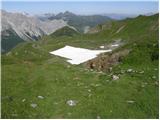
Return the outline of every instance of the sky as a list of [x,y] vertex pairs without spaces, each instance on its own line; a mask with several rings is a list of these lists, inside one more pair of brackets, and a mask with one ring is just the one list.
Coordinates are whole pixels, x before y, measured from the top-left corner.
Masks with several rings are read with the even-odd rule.
[[158,7],[158,1],[132,1],[88,1],[76,1],[78,2],[72,1],[48,1],[43,0],[37,1],[23,1],[23,2],[19,0],[20,1],[5,1],[3,0],[2,3],[2,7],[1,9],[12,12],[26,12],[30,14],[35,14],[52,13],[56,14],[60,12],[69,11],[78,14],[86,14],[84,15],[91,14],[106,14],[110,13],[123,14],[142,14],[153,13],[157,13],[159,8]]

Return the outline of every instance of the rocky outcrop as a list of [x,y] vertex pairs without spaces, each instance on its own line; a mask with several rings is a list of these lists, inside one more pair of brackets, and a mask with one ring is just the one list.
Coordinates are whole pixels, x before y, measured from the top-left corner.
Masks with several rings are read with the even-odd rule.
[[128,55],[129,51],[130,50],[124,49],[126,50],[121,50],[121,51],[109,54],[102,54],[97,57],[97,58],[90,60],[89,61],[85,63],[85,66],[90,69],[93,69],[99,71],[110,71],[112,70],[112,66],[116,65],[117,64],[127,55]]

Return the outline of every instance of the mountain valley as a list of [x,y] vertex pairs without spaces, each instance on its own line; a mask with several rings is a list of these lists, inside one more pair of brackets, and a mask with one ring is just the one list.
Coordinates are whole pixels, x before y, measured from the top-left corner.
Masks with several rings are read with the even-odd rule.
[[[140,15],[135,18],[128,18],[120,21],[108,19],[108,18],[102,19],[96,16],[85,17],[81,16],[71,17],[69,12],[53,15],[47,19],[39,20],[21,15],[17,15],[28,20],[18,19],[26,22],[20,22],[16,21],[17,24],[13,24],[13,17],[10,21],[4,20],[4,28],[7,28],[2,35],[6,38],[4,43],[2,38],[2,49],[8,50],[8,52],[2,55],[2,90],[1,100],[2,114],[2,118],[35,118],[62,119],[69,118],[94,119],[98,118],[105,119],[127,118],[156,119],[159,117],[159,100],[158,96],[159,92],[159,82],[158,78],[159,67],[158,69],[159,61],[159,14],[155,14],[150,16],[146,16]],[[83,48],[93,50],[106,50],[113,47],[112,52],[107,52],[99,54],[96,58],[89,60],[77,65],[73,65],[67,62],[65,58],[50,54],[50,52],[55,51],[68,45],[78,48]],[[84,35],[83,31],[84,26],[90,26],[90,28]],[[50,29],[52,24],[56,25],[60,23],[60,27],[54,27],[54,31]],[[16,28],[11,31],[7,31],[9,27]],[[19,29],[19,24],[23,26],[23,30]],[[27,42],[22,42],[29,39],[28,38],[32,39]],[[11,47],[3,47],[10,44]],[[77,29],[79,25],[83,27],[78,29]],[[76,18],[80,21],[76,23]],[[94,21],[88,23],[91,19]],[[64,14],[66,18],[62,18]],[[26,40],[21,36],[25,36]],[[118,43],[119,47],[115,47]],[[33,39],[35,36],[37,40]],[[12,47],[14,49],[8,49]],[[18,42],[19,44],[15,46]]]

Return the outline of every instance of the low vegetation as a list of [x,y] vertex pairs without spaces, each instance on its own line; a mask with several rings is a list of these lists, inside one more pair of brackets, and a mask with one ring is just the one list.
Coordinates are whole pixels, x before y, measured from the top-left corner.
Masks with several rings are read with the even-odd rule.
[[[158,107],[159,103],[158,96],[159,85],[158,84],[158,52],[159,48],[158,43],[158,14],[148,17],[142,16],[132,19],[128,19],[121,21],[112,21],[110,27],[96,33],[83,35],[79,34],[72,36],[44,36],[40,41],[20,44],[15,48],[13,50],[2,56],[2,118],[111,118],[154,118],[158,118],[159,114]],[[92,68],[87,69],[86,64],[74,65],[68,64],[64,58],[62,58],[49,54],[49,52],[60,48],[69,45],[76,47],[81,47],[91,49],[97,49],[99,46],[108,44],[118,40],[120,38],[124,45],[116,49],[110,54],[104,54],[95,59],[104,58],[105,64],[106,64],[108,57],[118,54],[118,62],[113,62],[110,66],[110,70],[105,70],[109,68],[102,69],[99,70]],[[126,51],[124,50],[130,51],[120,55],[120,51]],[[125,26],[123,29],[119,30],[124,24]],[[99,67],[99,60],[96,66]]]

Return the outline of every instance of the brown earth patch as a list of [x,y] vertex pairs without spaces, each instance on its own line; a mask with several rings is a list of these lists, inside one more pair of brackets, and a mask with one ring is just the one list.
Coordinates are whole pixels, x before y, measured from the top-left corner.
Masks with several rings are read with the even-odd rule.
[[129,51],[129,50],[126,49],[115,53],[107,54],[101,54],[97,57],[94,59],[90,60],[84,64],[86,68],[87,67],[89,69],[93,69],[99,71],[105,71],[103,72],[107,71],[111,71],[112,67],[112,66],[116,65],[121,62],[123,58],[127,55],[128,55]]

